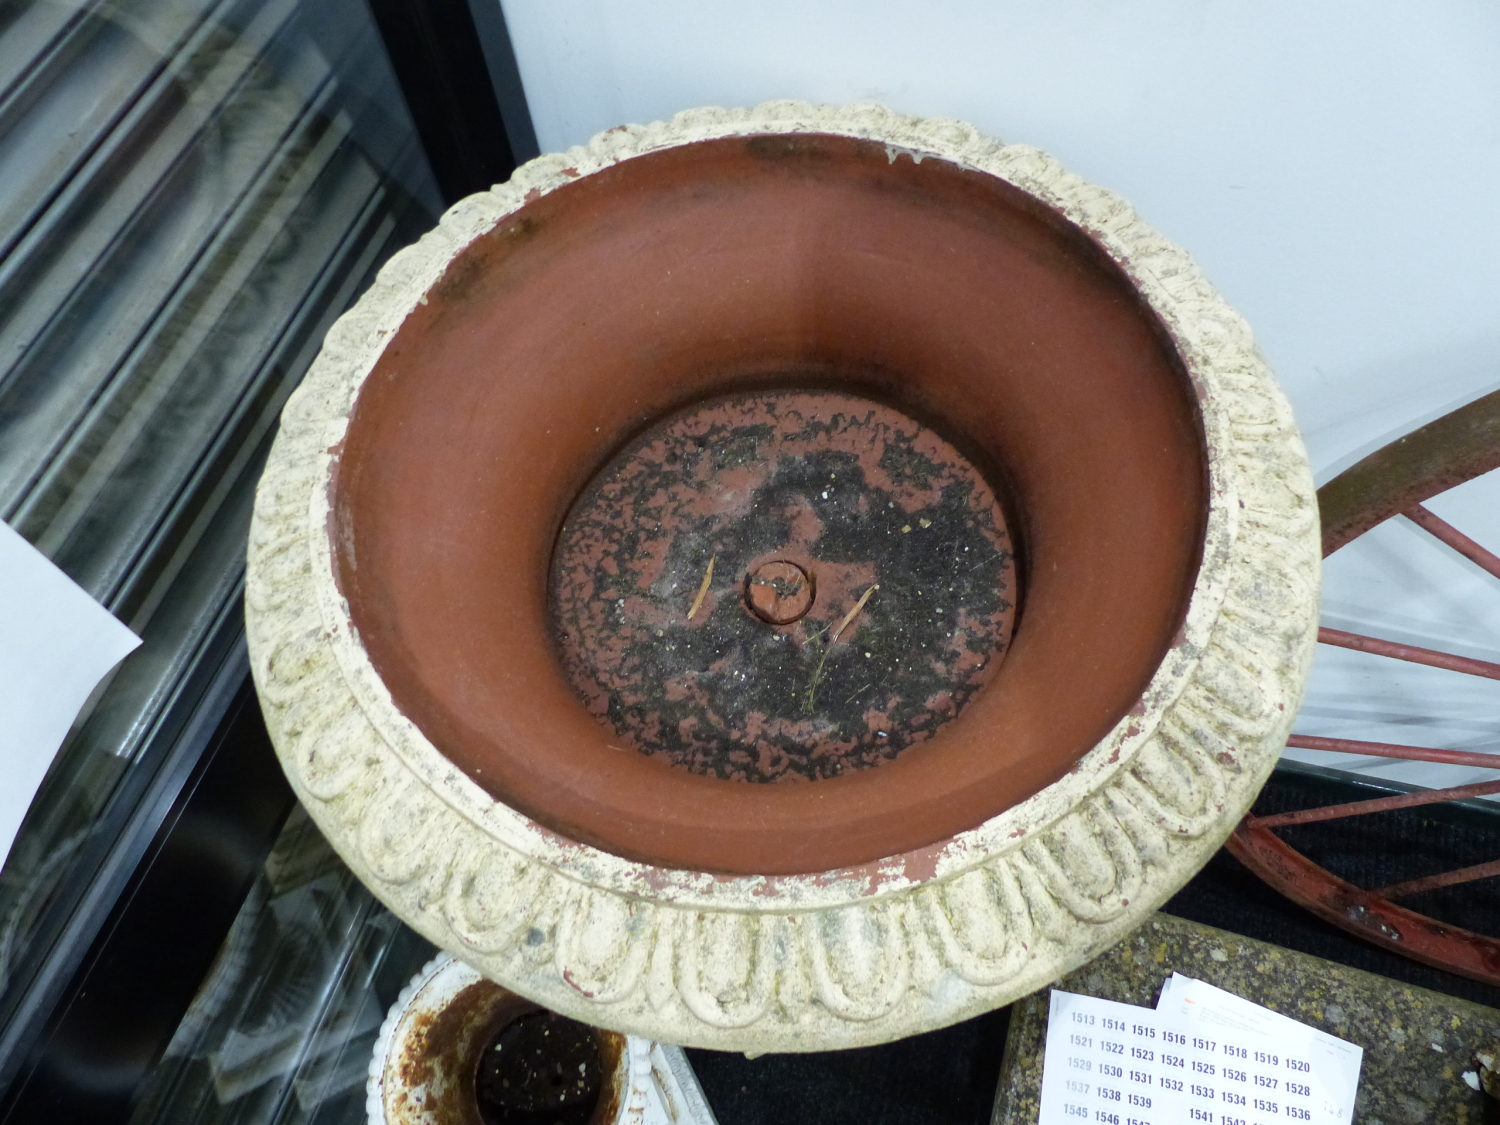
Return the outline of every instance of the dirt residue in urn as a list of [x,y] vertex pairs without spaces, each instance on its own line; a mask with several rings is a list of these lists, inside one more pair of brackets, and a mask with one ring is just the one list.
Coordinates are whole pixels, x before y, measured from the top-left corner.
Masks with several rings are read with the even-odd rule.
[[664,421],[631,444],[595,478],[569,515],[553,558],[553,609],[562,661],[583,701],[627,746],[696,773],[747,781],[814,780],[876,765],[933,736],[992,675],[1008,643],[1018,598],[1014,552],[1002,507],[988,481],[941,436],[889,407],[845,393],[788,391],[717,399]]

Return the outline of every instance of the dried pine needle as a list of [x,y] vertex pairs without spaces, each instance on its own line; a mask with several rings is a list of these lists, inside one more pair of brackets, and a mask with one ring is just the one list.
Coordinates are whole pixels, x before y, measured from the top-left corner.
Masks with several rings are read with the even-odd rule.
[[716,560],[716,555],[711,557],[686,620],[691,621],[696,615],[703,603],[710,588]]
[[879,584],[872,584],[859,599],[853,607],[845,616],[831,635],[829,644],[836,642],[843,631],[861,611],[875,591],[879,589]]
[[809,713],[815,708],[816,696],[828,658],[831,654],[833,645],[844,630],[861,611],[878,588],[878,584],[872,584],[833,630],[824,634],[826,638],[822,654],[811,678],[805,700],[806,709]]

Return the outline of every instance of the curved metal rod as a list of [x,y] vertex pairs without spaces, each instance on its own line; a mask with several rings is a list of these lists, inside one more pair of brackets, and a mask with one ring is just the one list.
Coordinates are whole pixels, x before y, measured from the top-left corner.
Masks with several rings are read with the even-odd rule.
[[1387,519],[1442,492],[1500,466],[1500,391],[1493,392],[1433,421],[1374,452],[1318,489],[1325,557]]
[[1375,944],[1433,966],[1494,985],[1500,985],[1500,940],[1418,915],[1371,892],[1363,891],[1316,865],[1264,828],[1248,826],[1242,822],[1226,842],[1226,847],[1273,888],[1337,926]]

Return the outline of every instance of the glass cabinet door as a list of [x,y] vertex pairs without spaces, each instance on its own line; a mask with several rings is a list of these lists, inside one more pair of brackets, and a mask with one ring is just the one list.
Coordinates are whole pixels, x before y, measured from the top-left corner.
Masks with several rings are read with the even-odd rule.
[[69,978],[164,808],[170,806],[206,699],[244,683],[241,598],[245,543],[254,489],[282,405],[316,353],[329,324],[363,291],[387,257],[435,223],[443,202],[364,0],[0,0],[0,516],[145,640],[94,695],[57,756],[0,875],[0,1090],[10,1082],[62,978]]

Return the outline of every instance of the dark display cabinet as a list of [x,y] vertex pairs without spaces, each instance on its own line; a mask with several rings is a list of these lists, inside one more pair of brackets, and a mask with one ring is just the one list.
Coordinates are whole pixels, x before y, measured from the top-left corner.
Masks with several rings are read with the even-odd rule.
[[268,746],[248,678],[240,600],[252,494],[283,403],[313,359],[331,322],[361,294],[386,259],[433,224],[448,201],[508,176],[516,157],[499,109],[504,100],[523,157],[535,151],[498,4],[337,0],[11,0],[0,5],[0,515],[145,641],[95,693],[54,761],[0,875],[0,1121],[361,1121],[364,1060],[385,1005],[430,949],[372,901],[300,816]]

